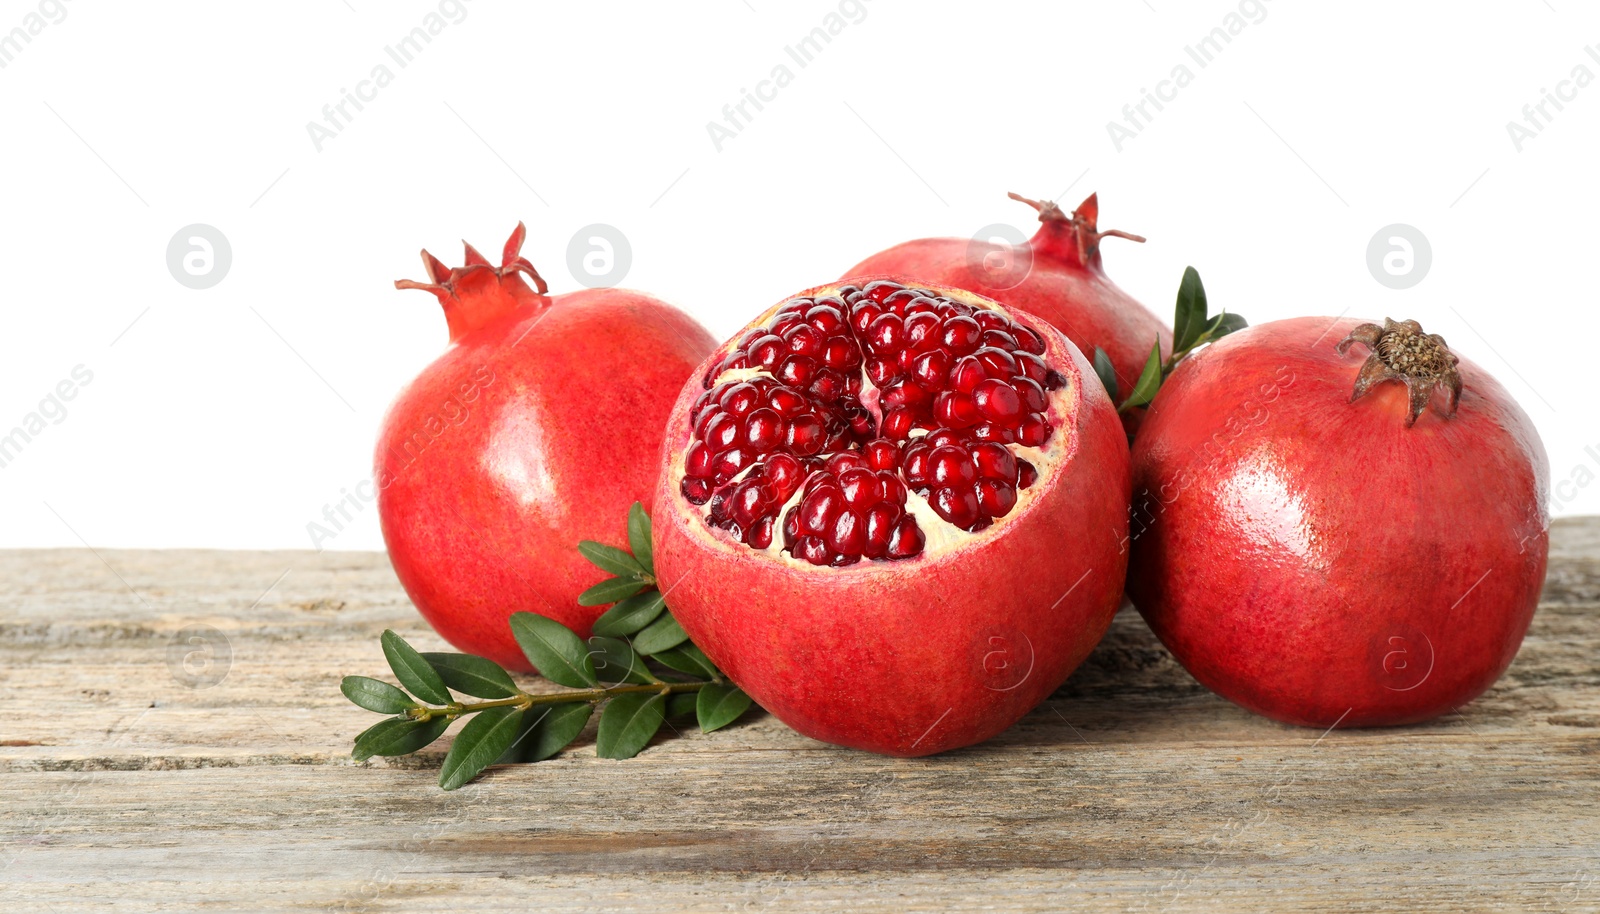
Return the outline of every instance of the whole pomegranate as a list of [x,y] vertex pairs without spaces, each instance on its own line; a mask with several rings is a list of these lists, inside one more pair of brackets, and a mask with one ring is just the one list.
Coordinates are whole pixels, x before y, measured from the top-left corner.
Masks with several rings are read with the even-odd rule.
[[1164,644],[1202,684],[1240,705],[1281,721],[1313,727],[1394,725],[1420,721],[1457,709],[1487,689],[1513,660],[1536,607],[1546,567],[1548,460],[1530,420],[1494,379],[1411,321],[1376,324],[1326,318],[1301,318],[1264,324],[1227,337],[1181,362],[1156,397],[1133,449],[1135,489],[1129,595]]
[[605,607],[578,607],[576,596],[604,576],[575,549],[581,539],[626,545],[626,516],[633,501],[650,504],[664,426],[677,392],[715,342],[693,319],[659,300],[630,290],[594,289],[548,297],[546,283],[519,253],[525,233],[520,223],[505,245],[502,264],[496,268],[468,244],[465,266],[450,270],[424,250],[428,282],[398,281],[396,287],[431,291],[445,308],[451,346],[400,393],[383,421],[374,458],[381,525],[392,563],[408,595],[435,630],[456,647],[513,669],[531,670],[507,626],[510,613],[527,610],[548,616],[584,635]]
[[681,395],[669,421],[656,502],[653,549],[658,579],[683,629],[756,701],[801,733],[833,743],[901,756],[925,755],[982,741],[1009,726],[1055,689],[1100,640],[1118,606],[1123,583],[1129,478],[1125,437],[1110,401],[1081,353],[1047,323],[965,291],[879,280],[815,288],[769,309],[709,358]]
[[[932,238],[906,242],[871,256],[846,272],[845,277],[880,275],[965,289],[1043,318],[1067,336],[1085,354],[1101,347],[1108,355],[1121,391],[1133,388],[1155,343],[1159,342],[1163,361],[1172,354],[1172,333],[1155,314],[1118,287],[1103,271],[1100,240],[1110,235],[1142,242],[1142,237],[1115,230],[1097,230],[1098,201],[1093,193],[1068,217],[1054,202],[1032,200],[1013,193],[1008,196],[1038,209],[1041,226],[1030,241],[1017,246],[964,238]],[[1130,434],[1135,431],[1143,410],[1132,410],[1123,417]]]

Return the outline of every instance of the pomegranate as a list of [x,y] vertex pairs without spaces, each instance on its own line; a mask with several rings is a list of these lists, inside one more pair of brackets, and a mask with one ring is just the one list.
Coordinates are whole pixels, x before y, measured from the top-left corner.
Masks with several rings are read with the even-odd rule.
[[1182,361],[1157,395],[1134,447],[1135,510],[1129,595],[1161,640],[1200,683],[1244,707],[1284,722],[1321,728],[1394,725],[1422,721],[1457,709],[1487,689],[1511,663],[1535,610],[1546,567],[1548,467],[1543,447],[1529,419],[1495,380],[1414,323],[1302,318],[1265,324],[1229,336]]
[[374,458],[381,525],[392,563],[409,596],[435,630],[457,648],[519,671],[531,669],[507,626],[510,613],[526,609],[550,617],[585,636],[605,606],[579,607],[576,596],[605,576],[576,551],[580,539],[626,545],[626,516],[632,502],[650,503],[664,424],[680,388],[715,341],[690,317],[647,294],[602,288],[547,297],[547,284],[519,253],[525,233],[520,223],[507,242],[498,268],[468,244],[465,266],[450,270],[424,250],[428,282],[398,281],[396,287],[431,291],[444,307],[452,344],[399,395],[383,422]]
[[1123,584],[1129,477],[1125,436],[1112,405],[1082,354],[1048,323],[963,290],[866,280],[812,289],[769,309],[710,357],[681,394],[668,425],[654,527],[654,567],[674,614],[697,645],[760,704],[806,736],[900,757],[925,755],[982,741],[1008,727],[1056,688],[1099,641],[1117,608]]
[[[1121,391],[1133,390],[1154,344],[1159,342],[1163,362],[1172,354],[1172,333],[1156,315],[1113,283],[1103,270],[1100,239],[1109,236],[1143,242],[1143,237],[1116,230],[1097,230],[1098,196],[1092,193],[1069,217],[1054,202],[1032,200],[1013,193],[1008,196],[1036,208],[1041,227],[1031,240],[1018,246],[962,238],[932,238],[906,242],[871,256],[846,272],[845,278],[883,274],[913,282],[939,284],[971,291],[1043,318],[1066,335],[1083,353],[1092,354],[1096,346],[1106,352]],[[1135,409],[1123,414],[1130,435],[1135,431],[1143,411]]]

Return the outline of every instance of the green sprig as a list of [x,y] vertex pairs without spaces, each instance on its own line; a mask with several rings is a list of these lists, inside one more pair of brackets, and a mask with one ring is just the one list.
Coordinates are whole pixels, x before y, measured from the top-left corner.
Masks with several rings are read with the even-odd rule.
[[[1205,292],[1198,272],[1191,266],[1185,269],[1178,292],[1173,323],[1174,337],[1171,356],[1163,362],[1159,338],[1155,343],[1131,392],[1117,407],[1119,414],[1149,405],[1179,362],[1199,347],[1245,328],[1248,323],[1240,315],[1224,311],[1214,316],[1209,314]],[[1119,392],[1115,371],[1107,354],[1099,347],[1095,347],[1092,357],[1093,366],[1113,403],[1118,402]]]
[[[585,606],[616,602],[594,625],[594,636],[586,641],[561,623],[529,612],[512,613],[508,623],[523,654],[548,680],[568,690],[533,693],[522,690],[504,668],[485,658],[460,653],[418,652],[394,631],[384,631],[380,644],[400,687],[364,676],[346,676],[340,691],[359,707],[389,716],[357,736],[352,756],[357,760],[414,753],[437,741],[456,720],[468,720],[455,737],[440,769],[439,785],[447,791],[463,786],[493,764],[544,761],[575,742],[598,709],[597,755],[621,760],[641,753],[668,718],[694,714],[703,733],[730,725],[752,705],[750,697],[725,677],[676,622],[655,584],[649,516],[637,502],[628,515],[628,550],[586,540],[578,545],[581,555],[612,576],[584,592],[578,602]],[[485,700],[477,702],[458,701],[455,693]]]

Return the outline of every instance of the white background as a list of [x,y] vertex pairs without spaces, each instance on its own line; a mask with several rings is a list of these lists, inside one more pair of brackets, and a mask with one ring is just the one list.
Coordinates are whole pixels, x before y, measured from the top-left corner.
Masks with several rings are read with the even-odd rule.
[[[887,0],[842,5],[850,22],[804,70],[783,51],[842,7],[837,2],[545,3],[343,0],[246,4],[67,0],[64,19],[45,26],[0,72],[5,171],[0,237],[5,303],[0,360],[0,435],[81,364],[94,373],[67,410],[0,471],[0,546],[310,547],[307,524],[368,475],[376,426],[395,391],[446,346],[445,320],[428,294],[392,290],[394,278],[420,278],[419,247],[458,264],[460,237],[494,253],[518,219],[528,222],[527,253],[559,293],[579,287],[566,267],[568,241],[585,224],[610,223],[630,239],[634,262],[623,283],[678,303],[723,338],[772,301],[835,276],[870,253],[915,236],[964,236],[1002,220],[1032,233],[1032,214],[1005,191],[1077,201],[1098,189],[1103,225],[1146,234],[1150,243],[1107,242],[1107,271],[1165,317],[1185,264],[1201,270],[1212,302],[1258,322],[1301,314],[1412,317],[1498,377],[1536,421],[1550,454],[1556,514],[1600,513],[1600,441],[1592,379],[1600,322],[1594,269],[1600,82],[1584,89],[1518,152],[1505,127],[1581,64],[1600,77],[1600,13],[1574,0],[1507,0],[1466,4],[1272,0],[1204,70],[1183,52],[1242,5],[1227,0],[948,4]],[[180,286],[165,266],[168,239],[191,222],[216,226],[232,243],[232,269],[213,289]],[[1427,278],[1404,292],[1380,286],[1366,267],[1367,242],[1388,223],[1415,225],[1432,244]],[[781,63],[796,77],[719,153],[705,126]],[[395,78],[319,153],[305,126],[383,62]],[[1182,63],[1195,80],[1118,152],[1105,126]],[[441,8],[450,24],[403,70],[383,51]],[[371,506],[330,548],[382,548]],[[0,2],[0,32],[24,24],[39,2]]]

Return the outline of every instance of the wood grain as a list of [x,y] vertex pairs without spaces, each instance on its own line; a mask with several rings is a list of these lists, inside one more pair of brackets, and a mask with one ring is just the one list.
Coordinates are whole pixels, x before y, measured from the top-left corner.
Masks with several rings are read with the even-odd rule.
[[[1086,665],[1045,704],[991,743],[925,760],[893,760],[835,748],[803,738],[764,714],[714,735],[667,733],[633,761],[597,760],[589,738],[549,763],[501,768],[454,794],[434,786],[443,745],[413,758],[355,764],[347,756],[352,736],[377,719],[342,699],[337,682],[347,672],[388,678],[376,636],[391,626],[423,650],[448,648],[419,621],[381,554],[46,550],[0,554],[0,910],[524,910],[724,911],[773,907],[850,911],[1106,910],[1183,911],[1600,910],[1600,517],[1554,524],[1551,568],[1540,610],[1515,665],[1486,696],[1447,718],[1415,728],[1317,733],[1254,718],[1199,688],[1127,610]],[[193,625],[211,645],[173,642]]]

